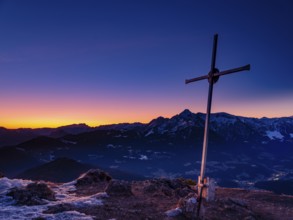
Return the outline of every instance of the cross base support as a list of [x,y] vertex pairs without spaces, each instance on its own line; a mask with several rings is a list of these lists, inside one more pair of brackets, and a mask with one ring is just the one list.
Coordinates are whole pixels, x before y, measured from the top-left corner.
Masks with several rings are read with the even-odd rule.
[[202,189],[202,199],[205,199],[207,202],[215,200],[215,187],[216,185],[214,179],[207,177],[202,181],[200,175],[198,178],[198,192],[201,192]]

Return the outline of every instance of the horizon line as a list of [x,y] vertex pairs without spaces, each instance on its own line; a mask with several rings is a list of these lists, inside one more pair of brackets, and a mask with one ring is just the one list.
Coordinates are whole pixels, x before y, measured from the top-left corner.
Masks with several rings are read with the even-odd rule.
[[[2,126],[0,124],[0,128],[8,129],[9,130],[28,129],[54,129],[62,127],[77,125],[83,125],[87,126],[91,128],[97,128],[102,126],[106,126],[124,124],[136,124],[134,123],[147,124],[151,122],[151,121],[161,117],[168,119],[170,119],[175,116],[180,114],[187,110],[192,113],[195,114],[205,114],[203,115],[207,114],[202,112],[197,112],[195,113],[189,110],[189,109],[185,109],[179,113],[174,115],[170,117],[160,116],[155,117],[147,122],[136,121],[130,122],[123,122],[99,124],[93,125],[89,125],[88,123],[82,122],[75,122],[67,124],[62,125],[50,126],[42,126],[36,127],[38,126],[26,127],[21,127],[13,126],[14,127],[6,126],[8,127]],[[260,117],[252,116],[245,116],[233,114],[226,112],[212,112],[211,115],[218,114],[226,114],[238,117],[249,118],[261,119],[266,118],[270,119],[281,118],[288,118],[293,117],[293,115],[289,116],[280,116],[270,117],[264,116]]]

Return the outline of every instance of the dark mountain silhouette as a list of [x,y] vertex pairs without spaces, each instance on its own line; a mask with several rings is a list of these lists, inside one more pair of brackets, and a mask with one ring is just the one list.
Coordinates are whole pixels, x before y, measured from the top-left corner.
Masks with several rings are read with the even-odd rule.
[[[47,163],[59,157],[67,157],[88,164],[106,169],[121,170],[140,176],[148,178],[157,177],[176,177],[195,178],[199,174],[205,114],[200,113],[194,114],[188,110],[184,111],[170,118],[159,117],[146,124],[137,123],[131,124],[126,123],[89,128],[82,124],[67,130],[73,133],[61,137],[55,138],[47,136],[36,137],[23,143],[5,148],[0,148],[0,161],[7,161],[7,148],[12,152],[8,163],[0,163],[0,170],[8,176],[14,175],[32,167],[31,163]],[[273,118],[253,118],[237,116],[225,113],[216,113],[211,115],[210,137],[207,161],[207,175],[215,179],[220,186],[249,187],[258,182],[274,180],[278,181],[292,180],[293,130],[293,117]],[[79,134],[83,129],[87,131]]]
[[11,129],[7,129],[3,127],[0,127],[0,147],[2,146],[15,145],[29,140],[35,138],[39,136],[45,136],[57,138],[70,134],[76,134],[86,132],[95,129],[90,127],[85,124],[73,124],[71,125],[63,126],[56,128],[39,128],[35,129],[27,128]]
[[86,164],[80,163],[72,159],[66,158],[59,158],[55,160],[45,164],[27,170],[16,176],[16,178],[28,179],[35,180],[40,180],[56,182],[67,182],[71,181],[75,179],[81,174],[94,167],[93,165]]
[[18,145],[17,146],[26,150],[38,150],[42,149],[44,150],[48,150],[55,147],[55,148],[58,146],[64,146],[65,144],[61,141],[58,139],[53,138],[45,136],[41,136],[37,137],[28,141],[22,143]]
[[[68,182],[73,180],[79,177],[81,173],[83,173],[93,168],[97,168],[97,166],[92,165],[79,162],[69,158],[64,157],[62,158],[58,158],[55,160],[27,170],[15,176],[15,178],[29,179],[34,180],[40,180],[56,182]],[[116,179],[131,180],[135,179],[136,180],[140,180],[145,179],[144,177],[115,169],[104,169],[109,173]]]
[[20,172],[24,171],[24,170],[41,164],[41,161],[40,161],[32,155],[22,149],[18,148],[10,147],[2,147],[0,151],[0,171],[4,173],[5,176],[10,177],[14,176],[15,175]]

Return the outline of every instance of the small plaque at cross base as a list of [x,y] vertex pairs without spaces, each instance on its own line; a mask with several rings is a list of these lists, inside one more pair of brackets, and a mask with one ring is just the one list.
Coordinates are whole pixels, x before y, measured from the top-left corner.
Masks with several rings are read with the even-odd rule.
[[[198,176],[198,192],[202,191],[202,198],[206,200],[207,201],[213,201],[215,198],[215,189],[216,185],[214,179],[207,177],[202,181],[200,176]],[[203,181],[203,185],[202,183]]]

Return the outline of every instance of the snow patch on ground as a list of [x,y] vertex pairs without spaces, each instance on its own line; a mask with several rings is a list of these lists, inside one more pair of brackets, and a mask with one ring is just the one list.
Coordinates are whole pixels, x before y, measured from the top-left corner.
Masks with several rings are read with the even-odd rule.
[[2,177],[4,178],[0,178],[0,195],[8,193],[11,188],[17,188],[24,187],[30,183],[32,183],[32,181],[30,180],[14,179],[9,179],[6,177]]
[[65,203],[74,205],[76,207],[85,207],[99,205],[103,205],[101,198],[107,197],[107,194],[103,193],[98,193],[96,194],[91,196],[75,197],[68,198],[64,201],[63,199],[62,203]]
[[108,144],[107,147],[108,148],[113,148],[113,149],[117,148],[121,148],[123,146],[119,145]]
[[183,211],[179,208],[174,208],[176,209],[169,210],[164,213],[169,217],[174,217],[180,215],[182,212]]
[[293,138],[293,133],[290,133],[290,137]]
[[133,159],[132,160],[137,158],[133,156],[124,155],[123,158],[129,159]]
[[74,181],[60,185],[51,186],[51,188],[56,194],[56,201],[48,201],[49,203],[45,205],[31,206],[23,206],[15,205],[15,201],[10,197],[5,195],[14,187],[21,188],[33,182],[29,180],[9,179],[5,177],[0,179],[0,219],[17,219],[22,220],[31,219],[35,218],[40,217],[44,218],[48,220],[86,220],[92,220],[92,217],[76,211],[67,211],[59,213],[53,214],[43,214],[43,211],[47,210],[47,207],[62,204],[69,204],[75,207],[82,207],[97,206],[103,205],[102,199],[108,197],[107,192],[99,193],[89,196],[83,196],[79,197],[75,195],[74,190],[76,189],[75,186],[76,181]]
[[185,167],[190,166],[193,164],[189,162],[188,162],[184,164]]
[[140,160],[148,160],[148,159],[147,155],[140,155],[139,161]]
[[92,217],[76,211],[66,211],[64,212],[63,212],[55,214],[48,214],[41,216],[46,218],[46,220],[93,220],[93,218]]
[[282,140],[284,137],[279,131],[275,130],[276,131],[266,131],[266,136],[270,138],[272,140],[278,139]]

